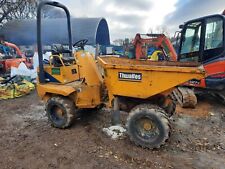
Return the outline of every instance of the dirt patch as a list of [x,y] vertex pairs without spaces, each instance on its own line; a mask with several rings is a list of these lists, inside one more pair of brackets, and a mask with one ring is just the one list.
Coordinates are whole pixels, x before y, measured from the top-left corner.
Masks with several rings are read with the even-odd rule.
[[208,103],[199,103],[197,107],[195,108],[183,108],[179,105],[177,105],[176,109],[176,113],[179,114],[184,114],[189,115],[195,117],[206,117],[210,115],[211,114],[213,113],[209,110],[212,110],[213,108],[213,106]]
[[[0,101],[0,149],[1,155],[0,162],[1,168],[6,169],[10,168],[21,169],[58,168],[69,169],[73,168],[82,169],[90,168],[97,169],[114,169],[121,168],[125,169],[150,168],[174,168],[179,169],[200,168],[224,168],[225,164],[225,107],[212,100],[199,100],[199,104],[192,114],[193,110],[177,109],[178,113],[171,118],[172,126],[172,134],[167,144],[158,150],[153,150],[143,149],[134,145],[127,137],[121,140],[113,141],[103,134],[102,127],[108,127],[110,123],[110,115],[109,110],[104,110],[97,112],[83,112],[82,116],[77,120],[70,129],[62,130],[51,127],[45,115],[43,104],[38,98],[35,92],[29,95],[16,99],[4,101]],[[212,114],[206,115],[208,111]]]
[[209,95],[203,95],[198,97],[198,103],[196,107],[194,108],[183,108],[179,105],[177,105],[176,109],[176,113],[179,114],[184,114],[189,115],[195,117],[205,117],[214,115],[215,108],[218,106],[218,107],[222,107],[221,106],[220,102],[216,100],[216,99]]

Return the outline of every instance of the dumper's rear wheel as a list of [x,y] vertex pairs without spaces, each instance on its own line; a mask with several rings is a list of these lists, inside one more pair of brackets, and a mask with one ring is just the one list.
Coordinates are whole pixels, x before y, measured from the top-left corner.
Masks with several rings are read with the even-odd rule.
[[135,144],[140,146],[144,148],[150,148],[148,149],[158,148],[165,143],[169,136],[169,134],[170,130],[168,117],[165,115],[165,111],[161,108],[157,106],[148,104],[141,104],[143,105],[139,105],[132,109],[127,120],[127,124],[126,125],[130,138]]
[[46,106],[46,110],[48,118],[52,125],[57,128],[65,128],[69,127],[72,123],[75,117],[75,106],[73,102],[67,98],[61,97],[53,97],[47,101]]

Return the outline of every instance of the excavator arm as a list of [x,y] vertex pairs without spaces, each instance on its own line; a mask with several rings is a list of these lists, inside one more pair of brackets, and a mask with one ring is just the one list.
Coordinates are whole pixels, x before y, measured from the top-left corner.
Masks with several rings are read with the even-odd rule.
[[7,42],[5,42],[5,45],[14,49],[15,49],[18,56],[23,57],[23,55],[21,51],[15,44]]
[[[135,38],[133,42],[133,44],[135,47],[135,52],[136,58],[137,60],[141,59],[145,57],[145,54],[143,54],[143,49],[142,51],[143,46],[147,45],[149,46],[153,46],[160,49],[163,53],[167,60],[176,61],[177,59],[177,55],[175,49],[174,49],[172,44],[170,40],[163,34],[138,34],[140,33],[136,34]],[[147,37],[145,38],[141,37],[144,36],[143,35]]]

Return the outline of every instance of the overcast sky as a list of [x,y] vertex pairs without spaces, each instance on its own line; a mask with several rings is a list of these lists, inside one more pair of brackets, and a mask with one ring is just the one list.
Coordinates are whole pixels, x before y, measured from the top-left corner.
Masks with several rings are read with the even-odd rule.
[[225,9],[225,0],[58,0],[62,3],[68,7],[70,11],[72,16],[77,17],[103,17],[107,20],[110,32],[111,40],[114,40],[120,38],[133,38],[137,32],[142,33],[147,33],[149,29],[156,29],[158,26],[165,25],[173,36],[174,31],[177,30],[179,25],[188,20],[207,15],[211,14],[220,13]]

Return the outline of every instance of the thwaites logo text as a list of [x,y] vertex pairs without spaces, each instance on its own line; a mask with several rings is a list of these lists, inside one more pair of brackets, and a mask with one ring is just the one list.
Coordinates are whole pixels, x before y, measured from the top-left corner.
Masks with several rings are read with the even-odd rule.
[[142,74],[140,73],[124,72],[118,72],[118,76],[119,80],[134,81],[141,81],[142,79]]

